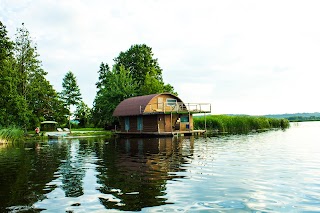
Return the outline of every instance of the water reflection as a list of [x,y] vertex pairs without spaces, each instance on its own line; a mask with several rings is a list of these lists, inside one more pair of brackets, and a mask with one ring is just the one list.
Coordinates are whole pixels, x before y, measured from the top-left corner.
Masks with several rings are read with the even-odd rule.
[[234,211],[239,212],[320,212],[320,175],[319,171],[320,153],[318,146],[320,121],[318,123],[294,125],[286,131],[272,131],[258,134],[225,136],[212,138],[185,138],[117,139],[92,138],[55,140],[47,142],[38,141],[17,146],[8,146],[0,148],[0,212],[20,212],[26,210],[30,212],[103,212],[107,210],[113,212],[123,211],[166,212]]
[[95,211],[106,209],[112,209],[138,211],[146,207],[163,205],[169,203],[165,197],[167,181],[176,178],[184,178],[177,173],[185,170],[182,165],[187,163],[187,159],[193,155],[193,147],[194,139],[170,138],[128,139],[110,139],[92,138],[86,139],[52,140],[48,142],[27,143],[18,147],[12,146],[0,149],[0,160],[1,166],[0,185],[1,189],[0,210],[18,211],[31,209],[55,211],[70,211],[84,209]]
[[180,141],[175,138],[154,138],[150,139],[121,139],[113,143],[109,142],[101,153],[100,149],[96,150],[98,156],[103,160],[98,164],[102,165],[98,169],[99,175],[97,176],[98,181],[101,185],[100,191],[105,194],[113,194],[117,201],[100,198],[101,202],[107,209],[114,208],[122,210],[140,210],[144,207],[151,206],[156,206],[166,204],[166,199],[164,198],[166,186],[166,181],[176,177],[169,172],[175,172],[183,170],[180,166],[184,163],[184,157],[182,154],[181,139]]
[[0,196],[0,211],[5,213],[6,207],[15,206],[19,206],[12,208],[25,208],[22,206],[29,206],[38,200],[44,198],[44,194],[53,189],[44,189],[46,184],[54,179],[54,172],[60,163],[60,159],[64,159],[67,153],[64,144],[54,144],[50,146],[38,142],[30,144],[24,144],[17,146],[9,146],[4,149],[0,149],[0,187],[1,191]]

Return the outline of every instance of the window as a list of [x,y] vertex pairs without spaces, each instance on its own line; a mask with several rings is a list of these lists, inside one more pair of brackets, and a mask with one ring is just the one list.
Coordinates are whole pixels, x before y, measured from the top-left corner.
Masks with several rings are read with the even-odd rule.
[[125,130],[128,131],[129,131],[130,127],[130,122],[129,117],[125,117]]
[[181,118],[181,122],[189,122],[189,116],[182,116]]
[[167,106],[176,106],[177,102],[177,100],[175,99],[168,98],[166,101]]
[[142,131],[143,129],[143,118],[144,117],[140,116],[138,117],[137,118],[137,130]]

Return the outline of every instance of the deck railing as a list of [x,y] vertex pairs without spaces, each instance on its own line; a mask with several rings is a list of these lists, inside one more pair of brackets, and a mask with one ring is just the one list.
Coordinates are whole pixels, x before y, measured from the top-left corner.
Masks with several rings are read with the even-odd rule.
[[141,105],[140,108],[140,114],[148,114],[167,113],[172,113],[170,112],[177,113],[210,113],[211,111],[211,104],[209,103],[185,103],[181,102],[171,103],[165,102],[163,103],[149,104],[146,106]]

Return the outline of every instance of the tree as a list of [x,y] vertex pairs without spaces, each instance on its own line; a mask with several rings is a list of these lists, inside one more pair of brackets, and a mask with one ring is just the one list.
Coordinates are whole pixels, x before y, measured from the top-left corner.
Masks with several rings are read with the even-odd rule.
[[40,122],[47,119],[59,121],[66,120],[65,115],[64,107],[56,92],[50,83],[45,77],[47,74],[42,68],[42,66],[36,46],[30,37],[30,33],[22,23],[22,27],[17,29],[15,43],[9,40],[5,26],[0,21],[0,96],[0,126],[8,126],[13,125],[21,127],[34,129],[34,127],[39,125]]
[[108,65],[106,62],[104,65],[103,61],[100,66],[100,68],[98,72],[99,76],[98,82],[96,84],[97,89],[97,93],[93,104],[94,106],[92,110],[92,121],[95,126],[99,126],[99,127],[103,126],[104,128],[104,122],[105,124],[103,117],[101,108],[102,109],[103,108],[102,104],[103,100],[102,101],[103,97],[102,93],[108,83],[108,75],[110,75],[110,70]]
[[106,127],[111,125],[115,121],[112,115],[114,110],[119,103],[123,100],[128,98],[136,96],[137,85],[134,81],[128,70],[125,69],[124,66],[119,66],[118,68],[114,67],[112,71],[108,71],[105,76],[104,81],[104,85],[102,89],[98,92],[94,102],[93,117],[94,122],[95,126]]
[[96,84],[97,90],[98,88],[98,93],[104,88],[107,83],[107,76],[110,71],[109,66],[106,62],[104,65],[103,61],[100,66],[100,68],[98,72],[99,76],[99,79],[97,83]]
[[91,109],[82,101],[78,104],[77,108],[74,114],[76,118],[79,122],[78,126],[83,127],[83,128],[88,126],[89,122],[91,119]]
[[27,103],[25,99],[19,94],[18,89],[20,82],[20,77],[15,69],[16,63],[14,56],[14,43],[8,39],[6,28],[0,20],[0,84],[0,126],[7,126],[14,125],[22,127],[26,124],[28,120],[28,116]]
[[57,93],[53,88],[51,84],[46,80],[44,76],[36,74],[30,80],[29,86],[33,88],[28,89],[33,92],[28,93],[27,98],[29,108],[32,109],[32,114],[30,123],[34,124],[38,124],[42,121],[47,120],[53,120],[65,123],[64,122],[66,121],[65,116],[68,112],[66,111],[62,101],[59,97]]
[[166,86],[163,81],[162,74],[162,70],[160,67],[156,58],[153,58],[152,48],[144,44],[131,45],[130,49],[125,52],[120,52],[119,56],[114,59],[114,66],[118,71],[120,66],[124,66],[125,69],[129,71],[129,73],[132,77],[132,78],[137,84],[137,95],[146,95],[154,93],[158,93],[167,92],[174,93],[173,86]]
[[167,92],[177,95],[172,85],[168,84],[164,84],[162,77],[162,70],[159,65],[157,59],[153,58],[152,49],[143,43],[142,45],[132,45],[128,51],[120,52],[119,56],[114,59],[115,64],[114,65],[112,71],[109,71],[109,67],[107,64],[101,63],[99,72],[99,79],[96,85],[98,90],[95,99],[93,109],[93,122],[95,126],[101,126],[106,127],[110,125],[115,121],[112,115],[114,110],[119,103],[125,99],[136,96]]
[[61,106],[59,98],[56,92],[53,88],[49,81],[47,81],[45,77],[48,73],[43,70],[41,60],[39,60],[39,56],[40,56],[37,52],[37,46],[32,40],[29,32],[22,23],[22,27],[17,30],[15,45],[15,50],[16,62],[15,71],[18,77],[18,85],[17,90],[19,95],[23,97],[27,103],[25,123],[29,128],[33,128],[39,125],[40,122],[47,119],[52,118],[60,120],[62,115],[57,115],[56,111],[57,112],[63,112],[63,108],[52,108],[54,107]]
[[63,101],[65,105],[68,109],[69,121],[69,127],[71,133],[71,127],[70,118],[72,113],[71,112],[71,106],[77,106],[80,102],[82,100],[81,96],[80,89],[77,83],[76,78],[72,72],[70,70],[69,73],[68,71],[63,79],[62,85],[63,89],[61,93],[60,94]]

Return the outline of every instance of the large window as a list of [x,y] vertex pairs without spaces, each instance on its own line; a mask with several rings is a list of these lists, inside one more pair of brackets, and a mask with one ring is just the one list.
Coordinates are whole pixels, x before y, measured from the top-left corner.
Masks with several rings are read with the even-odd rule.
[[142,131],[143,129],[143,118],[144,117],[140,116],[138,117],[137,118],[137,130]]
[[125,130],[128,131],[129,131],[130,127],[130,122],[129,117],[125,117]]
[[166,102],[167,106],[173,106],[171,107],[176,106],[177,102],[177,100],[176,99],[168,98],[167,98]]

